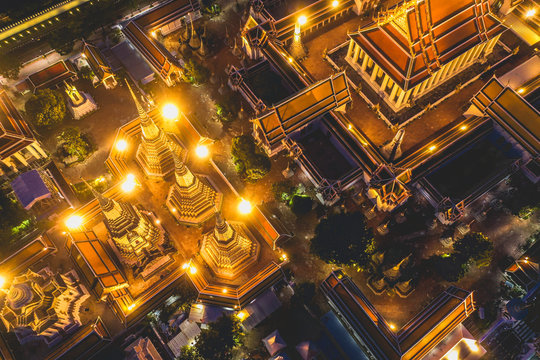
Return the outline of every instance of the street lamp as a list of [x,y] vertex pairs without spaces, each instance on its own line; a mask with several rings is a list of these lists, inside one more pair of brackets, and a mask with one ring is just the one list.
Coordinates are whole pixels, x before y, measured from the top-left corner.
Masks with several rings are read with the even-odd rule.
[[126,140],[122,139],[121,139],[116,142],[116,148],[118,151],[122,151],[126,150],[127,146],[128,145]]
[[135,177],[133,174],[129,174],[126,176],[126,180],[122,183],[121,188],[124,192],[130,192],[134,189],[136,185]]
[[78,228],[81,227],[81,226],[83,222],[82,217],[78,215],[71,215],[65,222],[65,223],[68,228],[68,229],[73,230]]
[[244,199],[242,199],[238,205],[238,211],[242,214],[247,214],[251,213],[252,209],[252,206],[250,202]]
[[204,158],[208,157],[209,154],[209,150],[207,146],[205,145],[201,144],[197,146],[195,150],[196,155],[200,158]]
[[179,115],[179,111],[178,107],[171,103],[166,103],[168,104],[165,104],[162,110],[162,115],[168,120],[173,120],[177,121],[178,115]]
[[528,18],[533,17],[536,13],[536,9],[534,8],[529,9],[525,14],[525,17]]

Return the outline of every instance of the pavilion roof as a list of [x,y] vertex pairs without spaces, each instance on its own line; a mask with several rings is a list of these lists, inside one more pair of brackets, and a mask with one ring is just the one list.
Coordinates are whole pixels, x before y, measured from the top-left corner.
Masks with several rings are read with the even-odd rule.
[[470,0],[414,0],[401,2],[381,15],[376,22],[371,23],[357,32],[349,35],[402,89],[407,90],[422,82],[444,65],[473,47],[490,39],[499,34],[506,29],[490,11],[489,1],[485,0],[474,1]]
[[158,28],[168,23],[188,14],[188,13],[196,11],[200,9],[199,1],[195,0],[174,0],[165,3],[151,10],[136,18],[136,23],[146,31]]
[[315,118],[333,109],[349,103],[351,100],[350,93],[344,71],[314,84],[308,87],[289,98],[276,105],[268,112],[262,116],[254,120],[258,125],[268,145],[272,148],[279,145],[287,136],[298,130]]
[[89,43],[84,42],[83,53],[87,61],[91,68],[94,73],[99,79],[101,81],[109,77],[114,75],[112,70],[110,66],[103,56],[102,52],[95,46]]
[[23,206],[26,210],[30,209],[37,201],[51,196],[51,192],[44,182],[39,173],[38,170],[34,169],[20,175],[10,183],[13,189],[15,194]]
[[530,152],[535,157],[539,155],[540,151],[540,112],[536,109],[522,97],[509,87],[502,84],[498,79],[494,77],[474,96],[471,102],[477,108],[485,115],[496,121]]
[[93,231],[88,231],[84,232],[70,233],[72,240],[72,245],[76,247],[93,274],[102,284],[104,289],[116,287],[127,283],[127,281],[118,268],[102,244]]
[[64,81],[73,77],[77,76],[77,74],[71,63],[61,60],[46,68],[32,74],[28,76],[27,80],[28,80],[34,93],[37,89],[44,88],[54,86]]
[[34,140],[31,130],[14,105],[7,93],[1,89],[0,94],[0,159],[5,159],[33,142]]
[[349,277],[340,270],[331,273],[321,286],[324,293],[336,306],[357,334],[363,338],[370,350],[378,359],[401,360],[408,360],[421,359],[434,348],[464,320],[474,311],[473,297],[472,293],[452,286],[443,292],[401,329],[395,333],[390,327],[386,321],[377,311]]

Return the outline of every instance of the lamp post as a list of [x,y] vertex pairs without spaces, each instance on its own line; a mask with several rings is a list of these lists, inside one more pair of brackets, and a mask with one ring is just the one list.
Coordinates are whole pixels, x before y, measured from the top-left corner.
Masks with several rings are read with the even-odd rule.
[[307,19],[305,15],[300,15],[295,24],[293,40],[290,46],[289,51],[292,57],[298,60],[299,59],[304,58],[307,54],[303,44],[301,40],[301,27],[307,23]]

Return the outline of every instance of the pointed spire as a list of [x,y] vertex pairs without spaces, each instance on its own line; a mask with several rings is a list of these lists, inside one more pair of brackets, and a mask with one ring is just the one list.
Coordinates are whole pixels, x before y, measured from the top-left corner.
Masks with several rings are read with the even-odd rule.
[[113,200],[110,199],[104,196],[92,187],[85,179],[81,177],[81,179],[85,185],[89,188],[95,198],[97,199],[100,206],[103,211],[110,211],[114,206]]
[[214,231],[216,239],[220,241],[226,241],[232,238],[233,236],[233,231],[229,224],[224,219],[222,216],[221,211],[216,208],[216,222]]
[[158,137],[161,131],[154,122],[148,115],[138,100],[126,78],[126,83],[137,108],[140,120],[142,133],[143,137],[147,139],[154,139]]

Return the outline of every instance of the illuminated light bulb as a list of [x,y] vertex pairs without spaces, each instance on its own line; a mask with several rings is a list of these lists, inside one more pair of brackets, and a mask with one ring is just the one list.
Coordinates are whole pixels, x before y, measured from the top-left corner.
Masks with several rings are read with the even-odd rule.
[[0,276],[0,289],[3,288],[6,282],[6,279],[2,276]]
[[431,152],[435,150],[437,147],[434,145],[433,145],[429,147],[429,151],[431,151]]
[[136,185],[135,177],[133,174],[129,174],[126,176],[126,180],[122,183],[121,187],[124,192],[130,192],[134,189]]
[[467,126],[465,125],[464,125],[460,127],[460,130],[465,131],[463,130],[467,130]]
[[306,24],[307,20],[306,16],[302,15],[298,18],[298,22],[301,26],[302,25]]
[[523,88],[519,88],[517,91],[517,93],[521,94],[524,93],[525,89]]
[[332,2],[332,5],[334,8],[338,6],[339,5],[339,1],[335,0]]
[[173,104],[169,103],[163,106],[162,113],[165,118],[169,120],[173,120],[177,119],[179,112],[179,111],[178,107]]
[[196,147],[195,151],[196,155],[200,158],[206,158],[209,154],[209,150],[207,146],[203,145],[200,145]]
[[68,228],[72,230],[81,227],[81,226],[83,222],[82,217],[77,215],[72,215],[67,219],[65,223]]
[[191,274],[194,274],[198,271],[197,270],[194,266],[190,266],[190,267],[189,269]]
[[182,269],[187,269],[189,267],[189,263],[185,263],[182,265]]
[[242,214],[247,214],[251,213],[252,209],[252,206],[250,202],[244,199],[242,199],[238,206],[238,211]]
[[532,17],[536,14],[536,10],[535,8],[531,8],[533,9],[529,9],[525,14],[525,17],[528,18]]
[[126,141],[122,139],[121,139],[117,141],[116,145],[116,149],[120,151],[122,151],[126,150],[127,146],[128,145]]
[[226,288],[223,288],[222,291],[222,293],[226,294],[228,291]]

